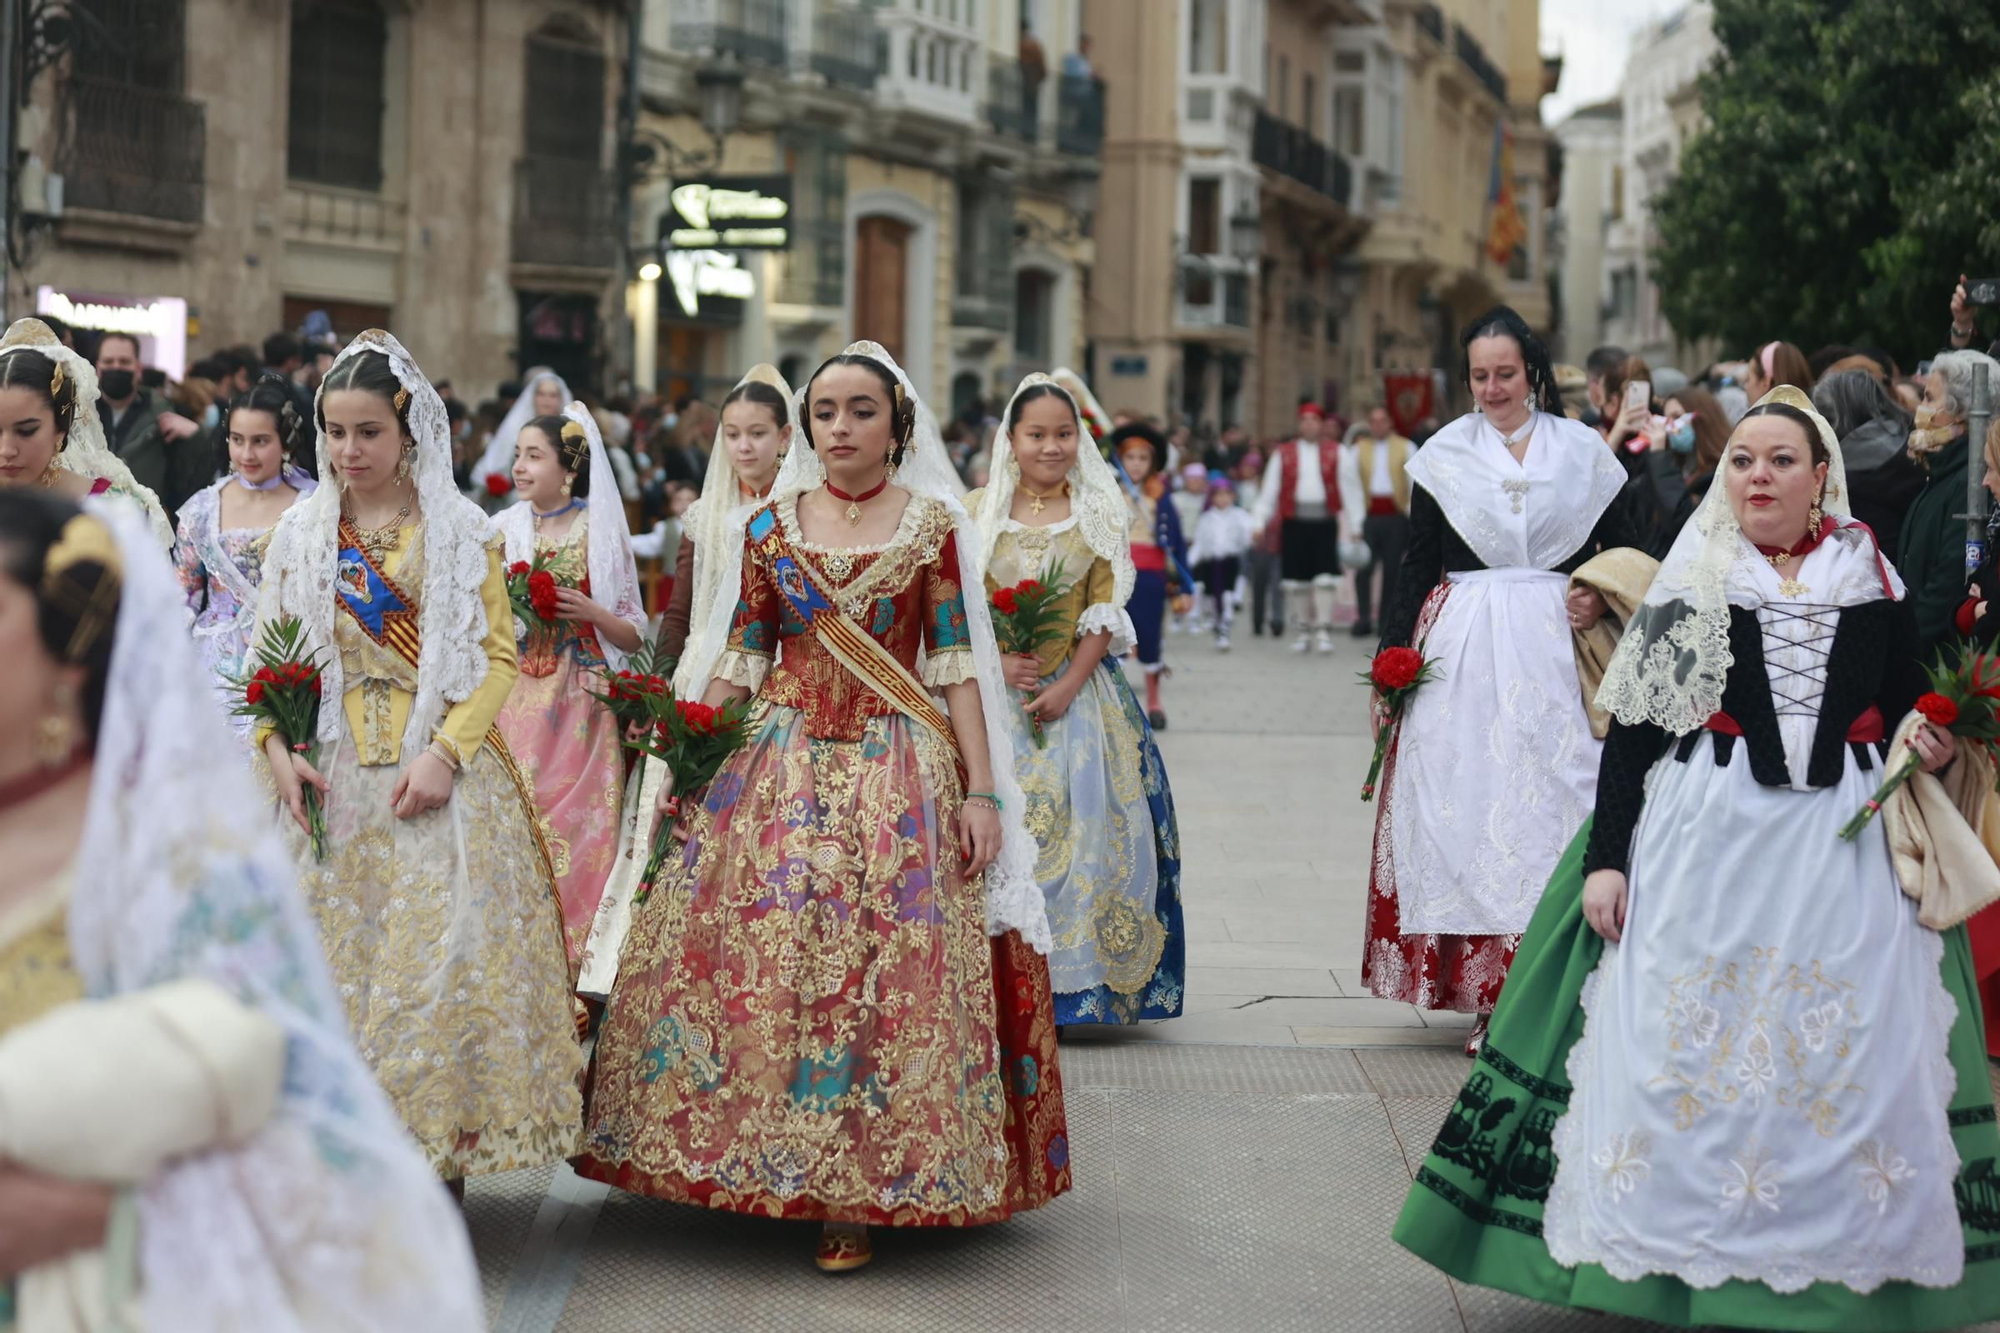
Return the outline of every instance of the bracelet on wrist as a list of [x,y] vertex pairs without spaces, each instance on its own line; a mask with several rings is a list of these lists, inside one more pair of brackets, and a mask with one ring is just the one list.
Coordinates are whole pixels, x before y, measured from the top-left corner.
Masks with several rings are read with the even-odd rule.
[[967,792],[964,799],[967,804],[976,801],[987,802],[994,811],[999,812],[1004,811],[1004,806],[1000,798],[997,794],[989,792]]
[[1962,328],[1954,324],[1951,329],[1952,337],[1970,339],[1976,332],[1976,326]]
[[438,758],[455,774],[461,769],[462,762],[452,745],[441,736],[433,738],[426,748],[426,753]]

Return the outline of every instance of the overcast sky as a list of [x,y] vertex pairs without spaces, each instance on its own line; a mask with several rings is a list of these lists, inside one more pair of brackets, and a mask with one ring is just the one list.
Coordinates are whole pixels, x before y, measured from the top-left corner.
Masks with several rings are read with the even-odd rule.
[[1544,122],[1553,127],[1578,107],[1614,96],[1622,79],[1631,33],[1649,19],[1661,17],[1682,6],[1685,0],[1542,0],[1540,9],[1541,47],[1545,55],[1560,52],[1566,59],[1558,91],[1541,102]]

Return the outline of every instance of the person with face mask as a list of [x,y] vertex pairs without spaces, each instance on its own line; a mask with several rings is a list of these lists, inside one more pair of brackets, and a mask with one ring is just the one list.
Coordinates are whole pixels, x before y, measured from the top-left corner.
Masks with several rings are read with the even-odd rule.
[[129,334],[113,332],[100,336],[96,358],[100,395],[99,410],[111,450],[128,465],[137,481],[157,495],[171,522],[182,504],[194,493],[207,487],[216,477],[208,442],[198,438],[199,424],[173,411],[164,397],[139,385],[141,365],[138,341]]
[[1976,367],[1984,365],[1991,385],[2000,386],[2000,363],[1978,352],[1957,351],[1938,356],[1932,366],[1908,441],[1908,454],[1927,471],[1924,485],[1911,504],[1903,526],[1899,567],[1910,586],[1920,641],[1919,658],[1928,661],[1936,648],[1954,635],[1953,618],[1965,595],[1964,519],[1970,451],[1966,424]]

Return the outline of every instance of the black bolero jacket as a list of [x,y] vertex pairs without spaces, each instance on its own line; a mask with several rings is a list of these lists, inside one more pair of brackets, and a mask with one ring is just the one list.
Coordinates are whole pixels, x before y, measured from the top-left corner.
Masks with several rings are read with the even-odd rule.
[[[1873,704],[1880,708],[1888,731],[1893,732],[1927,685],[1916,654],[1916,619],[1911,602],[1884,599],[1844,608],[1836,628],[1806,782],[1814,788],[1832,787],[1842,777],[1851,725]],[[1628,869],[1631,844],[1643,803],[1645,776],[1672,744],[1680,762],[1693,761],[1704,737],[1713,737],[1715,763],[1726,766],[1739,738],[1701,730],[1676,739],[1657,725],[1614,722],[1601,756],[1594,821],[1583,870]],[[1754,778],[1762,785],[1776,787],[1791,785],[1763,651],[1763,635],[1755,612],[1732,606],[1730,629],[1732,663],[1720,706],[1741,728]],[[1853,746],[1864,771],[1874,768],[1865,746]]]

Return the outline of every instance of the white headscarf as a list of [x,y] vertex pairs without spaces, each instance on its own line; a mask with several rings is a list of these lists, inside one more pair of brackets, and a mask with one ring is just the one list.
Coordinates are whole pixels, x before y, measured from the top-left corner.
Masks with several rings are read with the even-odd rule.
[[[482,645],[489,627],[481,592],[489,569],[488,545],[496,535],[490,518],[457,490],[452,474],[449,429],[443,401],[397,339],[382,330],[366,330],[345,348],[329,370],[316,401],[319,472],[329,482],[293,504],[276,524],[265,563],[259,610],[259,630],[279,616],[298,617],[307,633],[305,647],[322,661],[325,696],[332,702],[344,695],[343,666],[333,638],[338,530],[344,489],[338,482],[323,424],[323,397],[345,361],[370,351],[385,355],[408,398],[406,418],[415,449],[414,474],[423,532],[424,576],[418,598],[422,628],[418,688],[403,744],[404,762],[413,761],[429,742],[448,707],[469,697],[486,678],[488,662]],[[338,738],[343,709],[332,706],[320,709],[320,740],[330,743]]]
[[[722,423],[719,418],[701,494],[682,514],[683,531],[694,545],[694,582],[690,604],[690,630],[674,674],[676,696],[691,699],[699,698],[726,648],[727,634],[740,586],[746,520],[764,501],[741,502],[735,470],[725,445]],[[757,381],[775,389],[785,402],[781,427],[791,429],[788,451],[797,452],[802,446],[792,388],[772,365],[760,364],[752,368],[735,388]],[[729,616],[712,615],[719,601],[728,601]]]
[[508,480],[511,494],[511,470],[517,438],[522,427],[535,416],[534,401],[537,389],[544,380],[553,381],[560,393],[561,403],[570,404],[574,396],[560,376],[544,366],[528,371],[523,389],[490,440],[485,451],[472,472],[472,483],[477,491],[483,491],[489,476],[498,475]]
[[[1597,704],[1626,724],[1652,723],[1680,735],[1702,728],[1719,709],[1733,657],[1729,644],[1731,606],[1754,609],[1764,601],[1756,573],[1768,574],[1768,563],[1743,534],[1720,477],[1682,529],[1614,653],[1597,696]],[[1834,527],[1825,540],[1851,546],[1871,559],[1846,562],[1854,577],[1841,586],[1816,593],[1816,603],[1839,605],[1903,595],[1903,583],[1881,559],[1873,536],[1852,518],[1843,454],[1833,430],[1800,389],[1784,384],[1768,392],[1756,406],[1780,402],[1808,414],[1831,461],[1821,500],[1826,522]]]
[[[943,504],[953,520],[961,586],[987,731],[993,785],[1001,804],[1002,845],[998,857],[985,873],[988,934],[999,936],[1012,929],[1041,954],[1053,948],[1044,897],[1034,872],[1039,850],[1024,824],[1025,799],[1018,784],[1010,735],[1002,709],[1011,706],[986,600],[979,556],[979,537],[962,503],[963,486],[943,447],[935,419],[903,370],[880,344],[866,341],[850,344],[841,355],[868,357],[890,372],[914,412],[914,428],[893,480],[900,488]],[[773,495],[782,501],[815,489],[825,483],[825,470],[814,449],[796,439],[780,471]],[[810,380],[796,394],[795,410],[801,422],[806,418]],[[735,602],[720,598],[710,617],[733,615]]]
[[94,999],[193,977],[209,980],[283,1027],[289,1047],[281,1099],[268,1125],[246,1143],[180,1158],[140,1189],[140,1294],[146,1328],[289,1331],[334,1327],[388,1333],[417,1329],[472,1333],[486,1326],[479,1282],[461,1219],[354,1049],[288,857],[254,793],[239,744],[216,710],[212,683],[195,658],[170,566],[129,509],[96,500],[85,506],[115,542],[123,576],[84,831],[77,858],[67,924],[74,961]]
[[[646,622],[630,534],[616,475],[593,416],[580,402],[572,402],[561,413],[566,420],[576,423],[585,433],[588,442],[587,561],[592,599],[632,626],[644,637]],[[503,511],[494,519],[506,542],[506,558],[510,562],[532,559],[534,548],[533,506],[523,500]],[[628,656],[600,636],[600,644],[610,671],[623,670]]]
[[51,358],[74,385],[74,412],[72,422],[54,462],[60,468],[81,478],[110,481],[114,493],[131,501],[143,510],[149,527],[164,549],[174,543],[174,530],[156,493],[137,482],[127,465],[109,448],[99,412],[100,393],[96,371],[89,361],[60,342],[46,324],[35,318],[16,319],[0,342],[0,355],[15,347],[29,347]]
[[[1122,653],[1137,640],[1127,607],[1137,578],[1128,533],[1130,518],[1123,490],[1112,469],[1090,437],[1079,412],[1080,437],[1075,461],[1067,473],[1073,514],[1077,517],[1079,531],[1094,554],[1110,562],[1115,583],[1111,604],[1087,608],[1077,627],[1080,635],[1108,629],[1112,634],[1112,653]],[[1021,471],[1012,447],[1010,424],[1015,418],[1016,403],[1027,390],[1046,385],[1063,395],[1074,411],[1079,407],[1075,395],[1055,377],[1037,372],[1026,376],[1009,400],[1003,418],[990,478],[973,516],[979,533],[979,569],[989,570],[1000,533],[1009,515]]]

